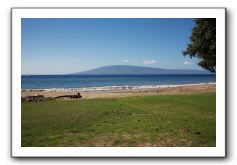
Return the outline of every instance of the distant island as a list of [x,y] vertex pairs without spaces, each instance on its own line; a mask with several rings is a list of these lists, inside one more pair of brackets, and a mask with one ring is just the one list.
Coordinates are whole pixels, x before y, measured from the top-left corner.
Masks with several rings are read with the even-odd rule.
[[93,69],[86,71],[79,72],[75,73],[71,73],[71,75],[135,75],[156,74],[212,74],[211,72],[203,70],[199,70],[183,69],[168,69],[149,67],[134,66],[124,65],[113,65],[111,66],[106,66]]

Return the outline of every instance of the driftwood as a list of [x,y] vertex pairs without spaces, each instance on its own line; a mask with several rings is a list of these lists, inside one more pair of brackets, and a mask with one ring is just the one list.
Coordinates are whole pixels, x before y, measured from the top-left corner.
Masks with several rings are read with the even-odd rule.
[[53,98],[82,98],[81,94],[78,92],[77,95],[63,95],[55,97]]

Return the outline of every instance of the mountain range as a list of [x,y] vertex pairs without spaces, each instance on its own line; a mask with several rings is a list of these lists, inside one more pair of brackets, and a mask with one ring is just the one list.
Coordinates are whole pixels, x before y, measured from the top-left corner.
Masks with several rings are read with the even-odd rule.
[[142,74],[142,75],[147,74],[212,74],[208,71],[202,70],[182,69],[168,69],[149,67],[133,66],[125,65],[114,65],[110,66],[105,66],[93,69],[86,71],[79,72],[75,73],[71,73],[74,75],[135,75],[133,74],[137,75]]

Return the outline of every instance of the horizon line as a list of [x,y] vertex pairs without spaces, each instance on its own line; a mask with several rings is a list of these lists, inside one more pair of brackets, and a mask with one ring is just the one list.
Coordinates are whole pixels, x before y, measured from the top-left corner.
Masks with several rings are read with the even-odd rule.
[[[44,74],[40,73],[30,74],[20,74],[24,76],[37,75],[69,75],[76,74],[82,72],[84,72],[100,68],[104,67],[117,66],[129,66],[134,67],[149,68],[163,69],[172,70],[185,70],[200,71],[204,71],[212,73],[210,71],[202,69],[192,69],[184,68],[180,69],[168,68],[162,68],[158,67],[146,66],[130,65],[124,65],[120,64],[122,65],[111,65],[101,66],[94,68],[85,70],[72,72],[68,73],[52,73],[46,74],[48,73]],[[95,74],[86,74],[89,75],[97,75]],[[106,75],[104,74],[99,74],[102,75]],[[120,74],[123,75],[125,74]],[[85,73],[84,75],[86,75]],[[113,75],[112,73],[111,75]]]
[[[207,73],[202,73],[205,74],[215,74],[217,73],[213,73],[207,70],[201,69],[176,69],[164,68],[150,67],[146,66],[142,66],[126,65],[107,65],[109,66],[105,66],[97,67],[92,69],[81,71],[72,72],[68,73],[51,73],[47,74],[46,72],[46,74],[42,73],[24,74],[26,73],[21,74],[21,76],[33,76],[40,75],[38,76],[43,75],[57,75],[61,76],[66,75],[76,75],[81,72],[85,72],[96,69],[103,67],[116,66],[132,66],[136,67],[151,68],[161,69],[174,70],[182,70],[199,71],[204,71],[204,72],[206,71]],[[138,72],[138,74],[80,74],[83,75],[138,75],[140,74]],[[141,74],[140,75],[164,75],[166,74]],[[173,75],[171,74],[170,74],[168,75]],[[201,72],[200,74],[202,74]]]

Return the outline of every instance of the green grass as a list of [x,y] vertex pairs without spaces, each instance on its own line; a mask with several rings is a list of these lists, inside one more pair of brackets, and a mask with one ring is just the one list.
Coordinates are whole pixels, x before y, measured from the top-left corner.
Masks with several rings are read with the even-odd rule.
[[216,146],[216,109],[215,104],[216,100],[215,93],[203,93],[201,94],[179,95],[144,96],[123,98],[76,100],[59,100],[34,103],[27,102],[22,103],[22,146],[26,147],[51,146],[61,146],[65,147],[76,146],[160,146],[164,147],[171,146]]

